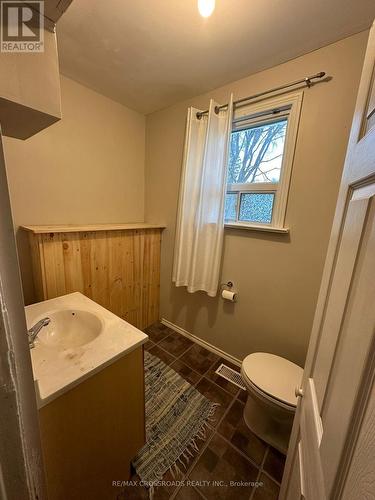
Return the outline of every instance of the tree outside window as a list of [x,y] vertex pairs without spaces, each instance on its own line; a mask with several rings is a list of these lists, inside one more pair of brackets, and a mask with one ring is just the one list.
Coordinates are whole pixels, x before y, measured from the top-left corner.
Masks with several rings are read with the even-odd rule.
[[253,127],[233,132],[231,138],[228,177],[228,184],[238,184],[262,182],[279,182],[287,125],[287,118],[276,122]]

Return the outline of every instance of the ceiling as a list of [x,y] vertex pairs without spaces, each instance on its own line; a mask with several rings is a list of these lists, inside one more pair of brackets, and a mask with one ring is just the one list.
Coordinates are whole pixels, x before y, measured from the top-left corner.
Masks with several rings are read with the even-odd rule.
[[131,108],[146,114],[244,77],[250,74],[283,62],[368,28],[375,14],[375,0],[216,0],[216,10],[210,18],[204,19],[198,13],[196,0],[75,0],[58,23],[57,28],[61,73]]

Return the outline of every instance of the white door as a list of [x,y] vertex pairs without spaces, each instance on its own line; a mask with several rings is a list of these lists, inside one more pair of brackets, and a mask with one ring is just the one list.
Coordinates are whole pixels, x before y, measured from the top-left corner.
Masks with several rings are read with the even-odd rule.
[[375,316],[375,87],[374,83],[375,67],[375,26],[371,30],[357,101],[339,195],[310,342],[296,416],[291,438],[280,496],[280,500],[320,500],[331,499],[360,500],[375,499]]

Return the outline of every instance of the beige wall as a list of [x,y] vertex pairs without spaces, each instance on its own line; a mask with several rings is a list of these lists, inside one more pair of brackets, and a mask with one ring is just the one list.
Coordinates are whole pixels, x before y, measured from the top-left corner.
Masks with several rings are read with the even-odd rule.
[[[163,235],[161,290],[161,314],[165,318],[240,359],[254,351],[265,351],[279,354],[299,363],[304,362],[339,185],[368,33],[364,32],[281,65],[233,83],[202,96],[197,97],[148,116],[146,138],[146,221],[166,223],[167,229]],[[225,230],[225,243],[221,281],[233,280],[239,292],[239,302],[234,304],[211,298],[202,293],[188,294],[184,288],[175,288],[171,283],[171,279],[176,215],[186,112],[190,104],[205,110],[210,97],[226,103],[231,90],[237,99],[311,74],[324,70],[334,79],[305,91],[286,218],[286,223],[290,228],[290,236],[230,229]]]
[[[56,124],[25,141],[3,138],[14,222],[16,226],[28,224],[50,224],[126,222],[144,221],[144,165],[145,143],[145,117],[63,76],[61,80],[63,119]],[[19,231],[17,236],[21,269],[24,287],[25,300],[28,304],[33,301],[33,287],[28,247],[23,233]]]
[[[145,117],[66,78],[62,78],[62,121],[24,142],[8,138],[4,139],[8,178],[15,226],[26,224],[133,222],[144,220],[144,193],[146,221],[167,224],[163,239],[161,271],[161,315],[167,319],[238,358],[255,351],[274,352],[300,363],[304,361],[329,235],[367,37],[367,33],[361,33],[284,64],[254,75],[148,116],[146,124],[146,172],[144,168],[145,142]],[[210,96],[225,103],[231,90],[239,98],[322,70],[334,78],[328,83],[322,83],[305,92],[286,219],[291,235],[282,235],[227,229],[225,235],[222,281],[233,280],[239,292],[239,303],[232,304],[207,297],[204,293],[189,294],[182,288],[176,289],[171,283],[175,225],[186,112],[189,104],[206,109]],[[26,304],[33,301],[34,294],[27,240],[22,232],[17,233]]]

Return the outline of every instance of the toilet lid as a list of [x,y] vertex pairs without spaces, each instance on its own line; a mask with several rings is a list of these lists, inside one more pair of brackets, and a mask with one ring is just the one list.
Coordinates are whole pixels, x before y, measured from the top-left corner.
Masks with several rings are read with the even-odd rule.
[[289,405],[296,406],[297,400],[295,393],[295,388],[301,384],[303,369],[297,365],[279,356],[267,353],[254,353],[247,356],[243,361],[242,366],[242,370],[245,376],[257,387],[268,395]]

